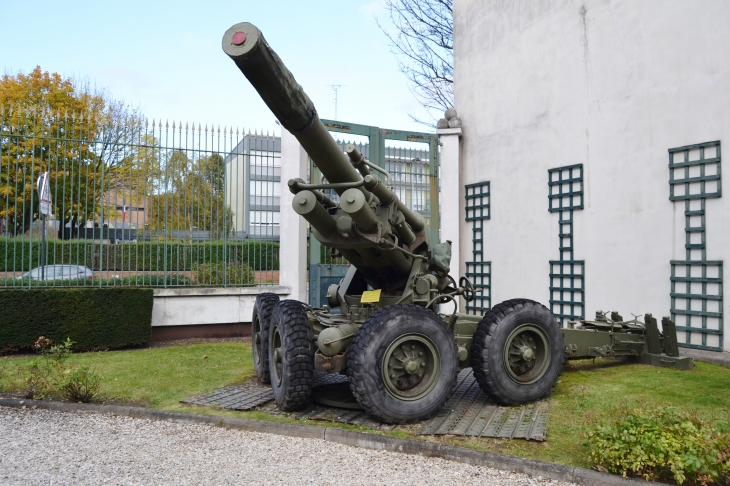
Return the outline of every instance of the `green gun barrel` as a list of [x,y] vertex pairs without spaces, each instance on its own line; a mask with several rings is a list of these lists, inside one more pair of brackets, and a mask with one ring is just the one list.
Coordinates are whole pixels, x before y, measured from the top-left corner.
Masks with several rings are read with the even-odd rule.
[[[356,182],[363,179],[329,133],[319,118],[313,103],[275,52],[268,45],[259,29],[252,24],[244,22],[235,25],[228,29],[222,38],[222,48],[253,86],[284,128],[295,136],[327,180],[331,183]],[[336,189],[339,195],[346,189]],[[361,189],[367,196],[367,190]]]

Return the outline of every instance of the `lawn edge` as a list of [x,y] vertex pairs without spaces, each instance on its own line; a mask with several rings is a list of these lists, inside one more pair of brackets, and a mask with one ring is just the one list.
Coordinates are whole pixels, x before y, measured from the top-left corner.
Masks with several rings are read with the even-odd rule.
[[303,438],[313,438],[366,449],[381,450],[437,458],[474,465],[489,467],[557,480],[574,482],[583,485],[622,485],[634,483],[646,483],[643,479],[628,478],[583,468],[546,462],[506,455],[423,441],[371,434],[328,427],[298,424],[292,424],[240,418],[223,418],[218,416],[166,411],[140,407],[105,405],[19,399],[0,398],[0,406],[19,408],[41,409],[64,412],[111,414],[143,419],[180,423],[201,424],[247,431]]

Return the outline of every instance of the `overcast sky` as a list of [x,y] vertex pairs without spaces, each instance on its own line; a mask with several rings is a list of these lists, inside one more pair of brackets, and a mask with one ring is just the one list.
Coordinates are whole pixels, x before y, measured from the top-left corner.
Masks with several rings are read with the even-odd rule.
[[387,24],[388,20],[379,0],[231,0],[187,1],[129,0],[118,2],[92,1],[70,1],[0,0],[0,66],[5,74],[28,73],[38,64],[44,70],[80,79],[86,79],[121,99],[138,106],[151,118],[279,131],[273,116],[247,81],[221,49],[222,34],[233,24],[246,20],[256,25],[313,101],[322,118],[335,118],[334,93],[330,85],[344,85],[339,89],[338,120],[403,130],[426,131],[425,127],[412,122],[407,113],[423,116],[423,111],[412,95],[383,34],[376,24],[376,17]]

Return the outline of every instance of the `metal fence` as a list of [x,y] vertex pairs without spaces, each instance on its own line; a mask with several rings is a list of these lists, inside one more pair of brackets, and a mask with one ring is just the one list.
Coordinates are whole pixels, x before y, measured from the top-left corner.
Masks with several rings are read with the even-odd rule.
[[[0,106],[0,263],[0,287],[145,285],[165,287],[188,286],[237,286],[277,284],[279,263],[278,221],[280,140],[272,135],[196,124],[135,119],[111,120],[79,113],[60,113],[34,107]],[[51,196],[50,214],[43,218],[36,185],[39,177],[46,172]]]
[[[422,215],[432,230],[431,239],[438,239],[439,234],[438,195],[438,151],[435,135],[396,131],[335,121],[323,120],[324,124],[334,135],[337,142],[344,152],[346,144],[352,143],[365,158],[387,170],[392,176],[393,191],[404,204]],[[326,295],[329,285],[338,283],[345,275],[349,265],[344,258],[332,255],[331,249],[325,247],[312,237],[310,228],[309,247],[309,303],[317,307],[326,304]],[[310,182],[317,183],[325,181],[317,168],[310,162]],[[331,199],[338,201],[339,197],[334,190],[324,190]]]

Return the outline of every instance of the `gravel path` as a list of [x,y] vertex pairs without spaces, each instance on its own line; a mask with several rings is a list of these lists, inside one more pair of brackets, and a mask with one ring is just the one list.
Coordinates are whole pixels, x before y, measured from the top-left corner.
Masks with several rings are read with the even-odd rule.
[[197,425],[178,424],[96,414],[81,414],[0,407],[0,485],[55,484],[219,484],[402,484],[488,484],[511,485],[568,484],[489,468],[466,465],[440,459],[355,448],[314,439],[293,438]]

